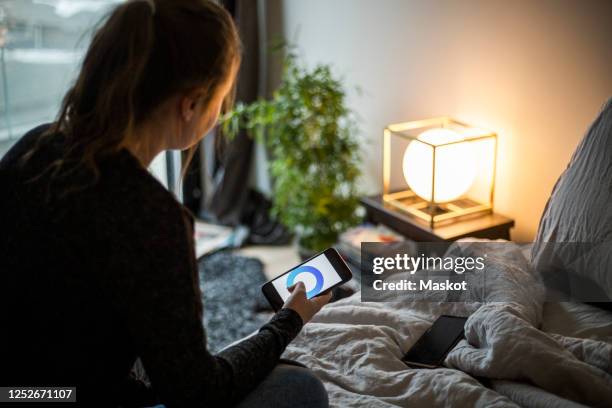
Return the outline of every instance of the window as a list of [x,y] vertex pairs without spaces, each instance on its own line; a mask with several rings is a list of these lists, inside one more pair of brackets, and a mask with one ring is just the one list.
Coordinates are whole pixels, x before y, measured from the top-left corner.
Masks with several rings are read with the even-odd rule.
[[[43,123],[53,121],[58,111],[63,97],[76,75],[81,61],[89,43],[94,27],[108,12],[114,6],[123,0],[0,0],[0,158],[28,130]],[[151,171],[167,186],[167,172],[166,155],[162,154],[152,163]]]

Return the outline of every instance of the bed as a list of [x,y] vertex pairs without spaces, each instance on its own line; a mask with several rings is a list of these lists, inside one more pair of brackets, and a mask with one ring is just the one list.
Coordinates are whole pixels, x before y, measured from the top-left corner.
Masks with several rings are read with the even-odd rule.
[[[361,302],[360,293],[325,307],[289,346],[284,357],[296,360],[308,366],[318,374],[328,389],[331,407],[441,406],[445,407],[470,406],[525,406],[529,407],[582,406],[576,400],[591,406],[612,406],[612,312],[581,303],[547,303],[525,256],[529,249],[509,242],[499,248],[494,260],[489,263],[486,273],[497,275],[497,290],[506,297],[505,302],[424,302],[406,301],[399,298],[389,302]],[[471,316],[466,324],[466,340],[456,346],[445,361],[446,369],[409,369],[400,358],[440,314]],[[476,241],[471,249],[475,254],[486,249]],[[388,279],[403,279],[401,274]]]

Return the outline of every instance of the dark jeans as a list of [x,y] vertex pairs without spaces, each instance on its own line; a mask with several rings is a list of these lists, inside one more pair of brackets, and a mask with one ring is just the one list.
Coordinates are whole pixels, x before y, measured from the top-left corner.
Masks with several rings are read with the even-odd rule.
[[294,365],[283,364],[279,364],[244,400],[237,405],[237,408],[273,407],[278,408],[328,408],[328,399],[327,392],[318,377],[308,369]]
[[[328,398],[327,393],[322,383],[309,369],[294,365],[284,364],[281,363],[249,394],[237,406],[237,408],[257,408],[264,407],[287,408],[328,408]],[[163,405],[159,405],[153,408],[163,408]]]

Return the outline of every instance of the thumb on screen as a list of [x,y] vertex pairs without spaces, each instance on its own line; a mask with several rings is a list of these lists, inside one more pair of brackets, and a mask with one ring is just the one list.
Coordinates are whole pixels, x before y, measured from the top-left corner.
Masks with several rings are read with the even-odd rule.
[[287,288],[290,293],[293,293],[296,289],[299,290],[300,290],[304,288],[304,285],[302,281],[299,281]]

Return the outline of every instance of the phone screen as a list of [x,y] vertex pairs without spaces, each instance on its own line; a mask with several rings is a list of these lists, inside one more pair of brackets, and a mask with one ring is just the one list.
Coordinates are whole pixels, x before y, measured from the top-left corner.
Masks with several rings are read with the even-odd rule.
[[464,326],[467,319],[464,317],[441,315],[434,323],[417,341],[404,357],[403,360],[407,363],[414,363],[426,366],[437,366],[441,365],[447,354],[464,335]]
[[311,259],[307,262],[295,268],[273,280],[272,284],[284,302],[288,299],[290,293],[287,288],[300,281],[304,283],[308,300],[338,283],[342,281],[341,277],[329,261],[325,253],[321,254]]

